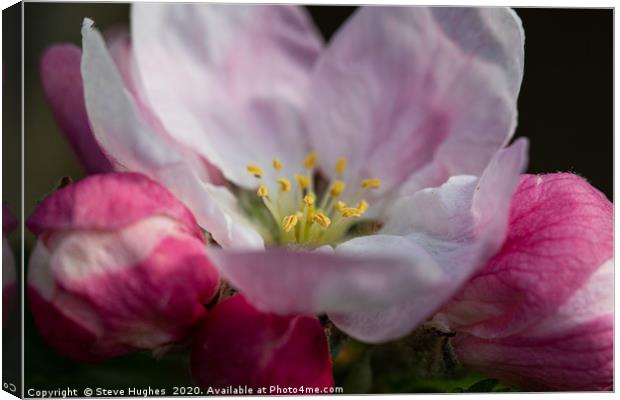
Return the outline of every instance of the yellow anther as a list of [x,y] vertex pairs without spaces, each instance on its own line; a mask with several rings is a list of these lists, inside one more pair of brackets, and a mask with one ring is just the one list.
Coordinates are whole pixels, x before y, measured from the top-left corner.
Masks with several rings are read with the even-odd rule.
[[251,174],[257,178],[261,178],[263,174],[263,172],[262,168],[254,164],[251,164],[247,165],[247,171]]
[[362,214],[368,209],[369,205],[365,200],[362,200],[358,202],[357,208]]
[[280,190],[283,192],[289,192],[291,189],[291,184],[289,180],[284,178],[281,178],[277,180],[277,181],[280,186]]
[[343,192],[345,188],[345,184],[344,182],[340,180],[336,180],[332,186],[330,190],[330,194],[334,197],[338,197]]
[[362,189],[375,189],[380,188],[381,184],[381,180],[378,178],[373,178],[369,179],[366,179],[362,180],[361,185]]
[[291,231],[297,224],[299,220],[297,215],[293,214],[294,215],[289,215],[284,217],[282,223],[282,229],[287,233]]
[[309,153],[306,157],[303,162],[303,166],[307,169],[311,169],[315,166],[317,159],[317,153],[313,151]]
[[295,175],[295,178],[298,184],[301,189],[306,189],[309,187],[310,183],[310,181],[308,177],[303,175]]
[[313,222],[317,222],[319,224],[323,227],[326,228],[331,224],[331,220],[327,216],[322,213],[318,212],[319,213],[314,214],[312,220]]
[[348,207],[344,207],[339,210],[341,213],[343,217],[347,218],[356,217],[360,217],[362,213],[360,211],[358,208]]
[[257,195],[262,198],[265,197],[267,197],[269,194],[268,188],[264,185],[260,185],[257,190]]
[[312,193],[310,193],[305,196],[304,195],[303,202],[309,207],[310,207],[315,204],[316,196]]
[[[349,187],[344,178],[348,161],[345,157],[338,158],[335,163],[335,175],[330,182],[315,182],[313,172],[318,165],[318,153],[312,150],[303,160],[304,169],[300,169],[300,174],[293,175],[294,179],[283,173],[284,165],[278,158],[272,158],[271,163],[272,170],[266,162],[264,171],[259,164],[247,164],[247,171],[258,179],[256,192],[271,215],[279,233],[271,236],[276,243],[298,245],[304,247],[320,246],[327,243],[335,243],[348,233],[369,208],[369,203],[364,199],[363,190]],[[381,187],[381,180],[376,177],[356,181],[355,186],[360,185],[362,189],[376,189]],[[349,198],[348,193],[352,190],[358,193]],[[273,179],[271,184],[266,179]]]
[[346,170],[347,162],[346,158],[339,158],[336,163],[336,171],[339,176],[342,176]]

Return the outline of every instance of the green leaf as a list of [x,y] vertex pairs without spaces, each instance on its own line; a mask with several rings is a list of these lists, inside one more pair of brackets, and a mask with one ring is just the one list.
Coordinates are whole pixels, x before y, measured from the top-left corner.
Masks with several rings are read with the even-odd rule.
[[466,391],[469,392],[491,392],[495,391],[493,390],[497,385],[499,383],[498,380],[489,378],[490,379],[484,379],[475,383],[469,387]]

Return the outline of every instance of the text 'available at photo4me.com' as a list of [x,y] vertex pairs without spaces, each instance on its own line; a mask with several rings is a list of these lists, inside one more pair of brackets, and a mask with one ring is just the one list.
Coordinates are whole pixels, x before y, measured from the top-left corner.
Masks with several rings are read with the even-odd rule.
[[343,394],[345,390],[341,387],[334,387],[288,386],[274,385],[254,388],[244,385],[234,386],[231,385],[223,387],[211,387],[203,388],[196,386],[186,386],[162,388],[149,386],[145,387],[110,388],[96,387],[89,387],[82,389],[67,387],[52,389],[44,389],[28,388],[26,391],[26,397],[38,398],[61,398],[84,397],[122,397],[127,396],[132,397],[141,396],[145,397],[156,396],[201,396],[242,395],[299,395],[322,394]]

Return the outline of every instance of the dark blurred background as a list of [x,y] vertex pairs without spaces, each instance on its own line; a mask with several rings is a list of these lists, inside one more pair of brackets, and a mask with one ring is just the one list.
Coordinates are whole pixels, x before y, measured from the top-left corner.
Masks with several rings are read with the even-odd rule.
[[[528,137],[531,141],[529,171],[533,173],[567,171],[576,173],[586,178],[611,199],[613,195],[613,58],[613,11],[609,9],[552,9],[529,8],[516,10],[522,19],[526,35],[525,75],[519,102],[519,125],[516,135]],[[118,25],[127,25],[129,6],[121,4],[99,4],[25,3],[25,195],[24,214],[28,216],[38,201],[54,188],[60,178],[68,175],[77,180],[85,174],[61,134],[44,99],[38,74],[39,57],[48,45],[60,42],[80,43],[80,25],[85,16],[91,17],[102,30]],[[136,381],[134,363],[141,366],[152,365],[140,355],[133,356],[131,364],[124,363],[123,358],[86,369],[58,356],[39,342],[27,319],[27,363],[29,371],[26,376],[30,384],[59,386],[64,382],[75,384],[75,377],[85,373],[84,383],[98,378],[108,383],[115,380],[120,385],[125,380]],[[354,7],[312,6],[308,10],[327,39],[353,11]],[[186,371],[177,371],[177,376],[169,376],[169,365],[157,364],[164,382],[187,378]],[[148,378],[152,380],[158,373],[149,367]],[[4,172],[4,181],[20,178]],[[19,140],[18,135],[7,137],[5,132],[5,141]],[[47,357],[54,361],[48,366],[40,362]],[[28,235],[27,240],[31,246],[33,238]]]

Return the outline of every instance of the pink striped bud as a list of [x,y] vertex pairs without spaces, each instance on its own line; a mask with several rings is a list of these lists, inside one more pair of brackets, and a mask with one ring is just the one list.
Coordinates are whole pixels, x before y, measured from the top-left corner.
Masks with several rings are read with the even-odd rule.
[[142,175],[131,173],[111,173],[91,176],[55,192],[43,201],[28,220],[28,227],[39,239],[30,258],[28,284],[30,305],[39,331],[49,344],[65,355],[80,360],[98,360],[140,349],[156,349],[184,339],[193,327],[206,316],[205,305],[215,294],[218,286],[218,274],[205,254],[205,239],[192,214],[166,189]]
[[613,386],[613,205],[605,196],[576,175],[559,173],[538,176],[524,175],[511,203],[509,233],[501,250],[435,318],[458,333],[453,344],[462,363],[493,377],[500,378],[523,389],[546,390],[609,390]]

